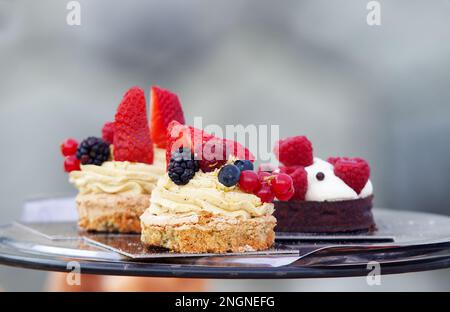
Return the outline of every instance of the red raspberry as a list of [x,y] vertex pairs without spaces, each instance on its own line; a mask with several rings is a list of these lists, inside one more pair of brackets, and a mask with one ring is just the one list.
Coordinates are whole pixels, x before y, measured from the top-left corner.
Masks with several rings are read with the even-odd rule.
[[304,136],[296,136],[280,140],[276,144],[273,151],[279,161],[286,166],[301,166],[305,167],[313,164],[313,148],[311,142]]
[[148,125],[146,106],[146,102],[144,92],[141,88],[133,87],[125,94],[115,116],[114,151],[114,159],[117,161],[124,161],[144,163],[149,164],[153,164],[153,144],[150,135],[150,131]]
[[346,157],[328,157],[327,162],[328,162],[334,166],[337,161],[342,158],[346,159],[344,158]]
[[103,140],[110,144],[113,144],[114,140],[114,122],[106,122],[103,127],[102,130],[102,136]]
[[368,164],[365,160],[361,158],[335,157],[331,157],[327,160],[334,165],[334,174],[342,180],[358,194],[359,194],[366,184],[370,176],[370,168]]
[[69,139],[64,140],[60,147],[62,155],[64,156],[68,156],[75,155],[77,151],[78,145],[78,144],[77,140],[71,138],[67,138]]
[[80,170],[80,162],[75,155],[65,156],[64,167],[64,171],[68,173],[73,172],[71,171],[76,171]]
[[303,166],[293,166],[289,167],[280,167],[280,171],[287,174],[292,178],[295,191],[293,196],[292,196],[291,200],[296,200],[301,201],[305,200],[305,196],[307,191],[308,184],[307,177],[307,173]]

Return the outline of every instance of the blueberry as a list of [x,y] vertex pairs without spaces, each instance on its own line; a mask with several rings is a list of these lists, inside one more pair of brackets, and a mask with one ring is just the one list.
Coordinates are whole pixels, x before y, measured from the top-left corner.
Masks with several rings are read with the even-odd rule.
[[254,166],[252,162],[248,160],[238,160],[233,163],[241,170],[239,171],[245,171],[249,170],[252,171],[254,170]]
[[223,166],[219,172],[218,177],[220,183],[228,187],[229,187],[233,186],[237,184],[240,178],[240,170],[237,166],[232,164],[228,164],[228,165]]

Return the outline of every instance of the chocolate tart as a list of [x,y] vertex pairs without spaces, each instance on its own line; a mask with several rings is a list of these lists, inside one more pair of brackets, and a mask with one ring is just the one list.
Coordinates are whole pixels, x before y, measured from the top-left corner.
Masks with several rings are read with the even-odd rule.
[[364,198],[352,200],[315,202],[317,201],[274,201],[275,211],[274,215],[277,220],[277,225],[275,229],[278,232],[326,233],[351,232],[359,232],[361,231],[372,232],[376,230],[376,226],[372,214],[372,207],[373,195]]

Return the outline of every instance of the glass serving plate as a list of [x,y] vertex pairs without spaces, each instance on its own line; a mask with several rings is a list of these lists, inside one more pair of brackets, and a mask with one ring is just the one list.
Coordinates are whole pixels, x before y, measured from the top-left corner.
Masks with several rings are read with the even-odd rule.
[[[24,218],[24,221],[0,227],[0,264],[43,270],[60,271],[68,271],[68,262],[79,261],[82,273],[135,276],[224,278],[302,278],[325,277],[362,276],[369,272],[367,264],[374,261],[380,264],[382,274],[402,273],[446,268],[450,267],[450,217],[432,214],[381,209],[374,209],[374,214],[379,231],[369,235],[361,233],[355,234],[314,235],[298,233],[292,234],[278,233],[276,246],[269,251],[231,254],[177,254],[164,250],[149,250],[140,245],[139,235],[112,235],[87,233],[79,230],[75,222],[57,216],[64,211],[52,200],[52,207],[43,206],[48,210],[43,214],[47,218]],[[34,211],[33,216],[43,216]]]

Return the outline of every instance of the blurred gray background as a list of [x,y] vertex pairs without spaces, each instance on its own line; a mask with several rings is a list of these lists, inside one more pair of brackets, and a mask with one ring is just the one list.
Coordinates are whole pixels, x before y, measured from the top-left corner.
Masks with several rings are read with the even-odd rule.
[[[194,0],[142,1],[81,0],[81,26],[71,27],[66,24],[66,1],[56,0],[27,1],[21,0],[0,0],[0,138],[1,142],[0,219],[2,224],[19,218],[23,201],[29,198],[76,194],[62,169],[59,143],[66,137],[81,138],[98,134],[104,121],[111,120],[123,93],[134,84],[147,88],[155,83],[176,92],[181,97],[188,123],[200,115],[209,124],[280,124],[282,136],[305,134],[312,140],[317,156],[344,155],[365,157],[371,163],[377,206],[450,214],[450,2],[446,0],[425,1],[417,0],[381,1],[382,26],[366,25],[367,1],[297,0],[271,1],[267,0],[223,1]],[[286,281],[214,281],[211,288],[217,290],[450,290],[449,270],[384,277],[382,286],[369,287],[362,278],[349,279]],[[0,287],[7,290],[41,290],[45,273],[0,267]]]

